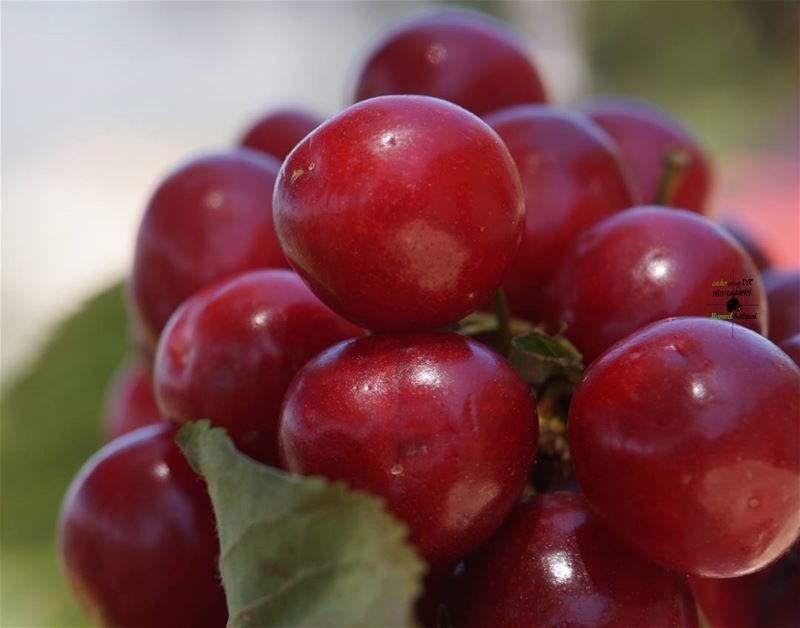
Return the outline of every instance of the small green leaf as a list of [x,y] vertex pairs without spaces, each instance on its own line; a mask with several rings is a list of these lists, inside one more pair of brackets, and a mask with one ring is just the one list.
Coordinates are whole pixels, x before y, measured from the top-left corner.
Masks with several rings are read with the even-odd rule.
[[237,452],[224,430],[210,429],[207,421],[183,427],[176,438],[193,467],[205,477],[217,519],[221,550],[220,569],[227,597],[231,626],[358,626],[405,627],[413,624],[413,604],[420,592],[424,565],[406,539],[406,528],[385,512],[379,499],[321,479],[293,476],[263,465]]
[[566,378],[570,383],[577,383],[580,379],[583,370],[582,357],[579,351],[566,338],[550,336],[540,331],[534,331],[527,334],[513,338],[510,360],[526,382],[537,387],[551,378],[558,377]]
[[56,520],[60,505],[69,483],[86,460],[101,444],[101,419],[108,380],[128,350],[127,319],[122,282],[110,287],[81,305],[49,333],[38,356],[11,382],[5,382],[0,409],[2,417],[2,437],[0,441],[0,530],[0,568],[3,585],[0,589],[0,625],[78,626],[86,620],[69,590],[58,563],[56,543]]
[[[495,335],[498,328],[498,318],[495,313],[481,312],[473,312],[455,324],[448,327],[446,330],[469,337],[479,337],[489,335]],[[510,321],[511,331],[513,335],[518,335],[527,333],[534,328],[530,322],[520,319],[511,318]]]

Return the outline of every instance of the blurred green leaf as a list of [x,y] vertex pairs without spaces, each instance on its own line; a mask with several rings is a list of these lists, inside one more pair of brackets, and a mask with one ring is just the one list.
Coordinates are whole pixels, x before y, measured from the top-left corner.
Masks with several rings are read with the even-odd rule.
[[593,90],[597,93],[622,94],[646,100],[666,109],[685,122],[713,155],[740,148],[744,144],[759,145],[784,142],[788,125],[795,124],[797,105],[797,69],[799,4],[795,2],[765,2],[761,0],[607,2],[595,1],[582,4],[582,20]]
[[86,620],[73,600],[61,575],[56,550],[56,521],[61,501],[69,483],[82,464],[100,445],[100,421],[107,382],[127,351],[126,320],[122,284],[116,284],[89,301],[75,314],[59,326],[35,362],[4,392],[0,405],[2,436],[0,440],[0,553],[2,557],[2,587],[0,591],[0,626],[52,626],[85,625]]
[[515,337],[512,341],[511,353],[509,359],[512,364],[526,382],[536,387],[540,386],[552,378],[564,378],[569,382],[575,385],[580,379],[583,371],[582,356],[575,346],[565,338],[557,336],[551,336],[543,332],[534,330],[525,335]]
[[217,519],[220,538],[221,572],[227,596],[231,626],[386,626],[411,626],[414,602],[420,592],[424,565],[405,538],[407,529],[385,511],[379,499],[318,478],[295,477],[258,463],[237,452],[222,429],[210,429],[207,421],[183,427],[177,438],[193,467],[205,477]]

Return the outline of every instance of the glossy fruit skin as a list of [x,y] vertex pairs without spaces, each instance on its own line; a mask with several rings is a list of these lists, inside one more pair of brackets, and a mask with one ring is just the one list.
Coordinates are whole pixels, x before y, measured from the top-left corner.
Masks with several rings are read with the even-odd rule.
[[282,161],[301,140],[324,121],[316,115],[299,108],[285,108],[272,111],[259,118],[246,132],[240,142],[240,146],[264,153]]
[[360,101],[378,96],[397,94],[427,95],[450,101],[480,116],[517,104],[546,102],[547,96],[539,75],[530,58],[526,42],[507,26],[482,14],[461,9],[439,9],[414,16],[399,24],[378,41],[368,55],[358,75],[354,101]]
[[691,589],[711,628],[795,628],[800,622],[800,546],[795,546],[776,562],[757,572],[737,578],[713,579],[689,577]]
[[684,171],[669,203],[670,206],[703,213],[711,185],[711,175],[709,163],[694,137],[677,121],[664,111],[645,103],[623,99],[609,98],[592,101],[583,107],[583,111],[609,134],[619,147],[626,162],[631,169],[636,193],[643,204],[659,203],[658,193],[663,172],[663,158],[666,153],[675,149],[682,149],[688,152],[691,162]]
[[409,525],[411,539],[428,562],[439,567],[462,557],[486,540],[505,518],[522,491],[533,458],[538,429],[535,409],[526,385],[506,361],[486,347],[456,334],[427,333],[372,336],[339,344],[308,363],[294,379],[285,399],[279,430],[281,467],[305,475],[321,475],[383,497],[389,510]]
[[524,233],[518,252],[512,262],[503,285],[512,312],[515,316],[534,321],[542,320],[542,288],[552,276],[577,235],[591,225],[608,216],[635,204],[627,175],[623,168],[619,151],[604,131],[585,116],[540,105],[524,105],[500,111],[487,117],[486,121],[498,134],[509,149],[519,172],[524,192],[526,209]]
[[525,207],[518,174],[506,147],[490,127],[467,111],[441,100],[420,96],[386,96],[354,105],[316,129],[292,152],[283,165],[275,187],[274,212],[276,230],[287,258],[319,298],[336,312],[363,327],[378,331],[430,330],[452,323],[486,302],[501,281],[520,242]]
[[571,401],[568,432],[575,473],[587,500],[619,538],[648,559],[672,569],[704,577],[733,577],[756,571],[786,552],[800,532],[800,369],[770,341],[749,330],[719,320],[686,317],[660,321],[640,330],[613,346],[588,368]]
[[800,367],[800,332],[782,341],[778,346]]
[[571,251],[548,286],[545,318],[555,331],[563,321],[566,326],[565,335],[582,351],[586,365],[614,343],[647,324],[671,316],[710,316],[714,313],[727,316],[728,296],[715,296],[713,291],[731,288],[711,286],[715,281],[752,280],[751,295],[738,297],[742,306],[741,312],[732,312],[734,316],[755,316],[755,320],[738,318],[735,322],[764,334],[767,324],[767,305],[758,271],[743,249],[726,231],[703,217],[674,208],[642,207],[628,210],[601,221],[578,236]]
[[244,273],[211,285],[187,300],[172,317],[161,338],[155,361],[154,376],[157,399],[164,415],[179,423],[209,418],[213,425],[224,427],[241,451],[267,464],[275,464],[277,460],[277,424],[281,404],[292,377],[305,362],[333,344],[362,335],[363,331],[332,312],[317,299],[294,272],[284,270],[263,270]]
[[697,620],[694,602],[683,577],[644,560],[615,539],[579,494],[552,493],[533,497],[518,506],[503,526],[489,542],[466,560],[456,588],[460,595],[454,600],[459,628],[528,628],[533,626],[640,627],[696,627]]
[[122,365],[115,374],[110,386],[106,399],[103,427],[103,442],[108,442],[140,427],[164,421],[156,402],[152,386],[150,372],[142,360],[132,360]]
[[97,623],[110,626],[174,628],[178,626],[225,627],[227,619],[225,598],[219,579],[217,561],[219,549],[212,509],[204,484],[191,469],[174,441],[175,427],[166,422],[141,428],[106,445],[87,462],[73,482],[63,502],[59,524],[59,549],[65,573],[80,602]]
[[723,227],[729,232],[750,256],[759,271],[763,271],[771,266],[771,262],[767,254],[750,233],[745,229],[734,223],[723,223]]
[[253,151],[241,149],[204,155],[180,165],[161,183],[149,201],[138,235],[132,276],[129,288],[138,337],[145,354],[155,346],[161,331],[178,305],[198,290],[218,279],[251,269],[288,266],[275,235],[272,219],[272,193],[279,166],[277,160]]
[[770,270],[763,274],[763,279],[769,305],[769,337],[774,342],[778,343],[800,332],[800,272],[786,272]]

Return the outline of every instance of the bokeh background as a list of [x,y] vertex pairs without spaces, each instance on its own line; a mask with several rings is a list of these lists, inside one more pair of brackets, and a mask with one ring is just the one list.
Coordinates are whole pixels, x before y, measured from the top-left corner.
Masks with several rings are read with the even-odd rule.
[[[347,105],[354,72],[364,48],[391,21],[428,5],[424,2],[283,2],[262,3],[72,2],[1,3],[2,40],[2,183],[0,377],[5,391],[33,361],[59,322],[88,298],[128,273],[138,220],[151,191],[169,168],[192,153],[233,144],[253,117],[272,107],[296,103],[329,116]],[[506,19],[524,33],[555,103],[570,106],[599,94],[624,94],[651,101],[673,112],[694,131],[715,161],[716,183],[709,214],[733,219],[747,227],[780,267],[800,269],[800,157],[798,113],[798,4],[792,1],[726,0],[596,1],[577,2],[460,2]],[[86,624],[60,579],[54,544],[55,522],[61,494],[86,454],[99,446],[99,398],[56,377],[26,382],[34,419],[21,424],[5,410],[1,419],[0,626],[58,626]],[[107,349],[103,360],[87,363],[78,335],[49,352],[43,362],[73,359],[104,382],[106,365],[120,359],[116,348]],[[78,399],[78,409],[61,417],[40,387],[58,388]],[[85,324],[98,328],[119,323],[99,316]]]

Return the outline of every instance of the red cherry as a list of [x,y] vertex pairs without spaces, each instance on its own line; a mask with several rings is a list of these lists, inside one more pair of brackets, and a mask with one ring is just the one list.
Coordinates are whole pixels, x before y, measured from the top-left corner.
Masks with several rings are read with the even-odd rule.
[[282,161],[301,140],[324,121],[317,116],[298,108],[287,108],[273,111],[258,119],[247,131],[240,142],[241,146],[265,153]]
[[422,592],[415,603],[415,614],[418,625],[424,628],[440,628],[440,616],[445,588],[449,583],[449,577],[452,571],[452,565],[429,565],[422,583]]
[[[546,316],[553,328],[566,323],[566,335],[583,353],[587,364],[615,342],[651,322],[672,316],[734,316],[737,323],[760,332],[766,328],[765,298],[758,272],[749,257],[727,232],[707,219],[688,212],[669,208],[645,207],[632,209],[606,219],[585,231],[576,239],[572,252],[565,260],[549,286]],[[728,312],[729,295],[725,291],[749,288],[751,294],[737,297],[742,309]],[[733,280],[747,282],[752,279],[752,285],[730,286],[714,284]]]
[[798,333],[781,342],[778,346],[800,367],[800,333]]
[[275,236],[271,215],[273,186],[279,165],[274,159],[254,151],[238,150],[207,155],[182,164],[162,182],[149,202],[139,231],[130,288],[137,328],[145,353],[156,344],[159,334],[177,306],[202,287],[221,278],[247,270],[266,267],[287,267],[286,261]]
[[176,428],[165,422],[141,428],[106,445],[86,463],[71,485],[63,503],[60,518],[60,554],[68,580],[83,606],[98,624],[113,626],[140,626],[172,628],[179,626],[224,627],[228,618],[225,599],[219,579],[217,564],[219,549],[213,514],[204,484],[191,469],[174,441]]
[[645,558],[683,572],[706,577],[732,577],[758,570],[787,550],[800,534],[800,369],[770,341],[747,329],[707,318],[677,318],[651,324],[616,344],[588,368],[572,399],[569,415],[569,439],[576,477],[590,505],[606,520],[613,532]]
[[795,628],[800,620],[800,546],[796,546],[776,562],[757,572],[737,578],[716,579],[688,577],[692,591],[711,628]]
[[734,238],[750,256],[755,265],[759,271],[765,270],[771,266],[769,258],[763,249],[747,230],[733,223],[724,223],[723,226]]
[[800,546],[796,545],[790,552],[762,573],[756,575],[761,577],[759,584],[758,608],[757,626],[768,626],[772,628],[796,628],[800,619]]
[[527,386],[505,360],[483,345],[454,334],[430,333],[366,337],[337,345],[308,363],[297,375],[286,396],[279,426],[280,463],[292,472],[344,481],[354,488],[368,491],[385,498],[388,509],[409,525],[411,539],[428,561],[439,566],[460,558],[486,540],[501,523],[521,493],[532,461],[538,432],[535,410]]
[[605,129],[617,144],[632,171],[638,197],[643,204],[660,203],[659,192],[663,171],[663,161],[666,154],[677,149],[686,151],[690,158],[690,165],[684,170],[669,202],[670,206],[682,208],[702,213],[709,193],[711,173],[708,162],[694,138],[680,123],[663,111],[647,104],[630,100],[618,99],[602,99],[590,103],[584,107],[584,112],[598,124]]
[[108,442],[126,433],[143,426],[161,422],[164,420],[158,408],[153,392],[150,373],[143,362],[136,360],[126,363],[118,370],[113,379],[106,399],[103,429],[104,441]]
[[688,581],[695,599],[710,628],[756,628],[755,619],[755,612],[752,585],[755,574],[751,574],[735,578],[726,578],[720,579],[689,576]]
[[319,298],[341,315],[366,328],[383,331],[433,329],[454,322],[486,302],[501,281],[521,238],[524,207],[520,182],[511,157],[499,137],[480,119],[448,102],[421,96],[387,96],[356,104],[322,125],[304,139],[285,161],[275,186],[274,211],[276,229],[288,259]]
[[154,370],[156,395],[164,415],[180,423],[208,418],[214,424],[225,428],[241,451],[267,464],[274,464],[277,459],[276,429],[281,403],[291,379],[304,363],[324,349],[340,341],[362,335],[361,330],[333,313],[320,302],[293,272],[282,270],[263,270],[249,272],[213,284],[187,300],[174,314],[164,332],[158,347]]
[[762,274],[769,307],[769,338],[778,343],[800,332],[800,273],[792,273],[770,270]]
[[616,628],[621,627],[696,627],[697,620],[694,602],[683,577],[644,560],[616,540],[588,507],[583,497],[577,494],[554,493],[536,496],[520,505],[490,541],[467,560],[454,591],[461,595],[454,601],[459,627],[528,628],[532,626],[584,626]]
[[504,24],[479,13],[457,9],[440,9],[421,14],[399,24],[385,35],[370,52],[358,76],[355,94],[355,101],[391,94],[415,94],[432,96],[450,101],[480,115],[518,104],[546,102],[547,98],[539,75],[529,57],[529,45]]
[[528,105],[504,110],[488,116],[485,121],[494,128],[508,148],[521,176],[526,206],[525,229],[520,249],[512,262],[503,285],[512,312],[517,316],[539,322],[542,312],[541,291],[561,262],[569,245],[581,231],[602,219],[634,204],[628,181],[623,171],[618,150],[606,133],[584,116],[544,106]]

